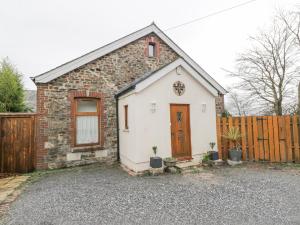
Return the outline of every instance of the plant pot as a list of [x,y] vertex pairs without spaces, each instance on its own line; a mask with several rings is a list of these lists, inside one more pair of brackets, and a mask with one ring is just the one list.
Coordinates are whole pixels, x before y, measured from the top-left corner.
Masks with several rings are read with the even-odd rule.
[[150,157],[150,167],[153,168],[161,168],[162,166],[162,158],[160,157]]
[[174,167],[176,165],[177,161],[178,160],[173,159],[175,160],[164,160],[164,165],[167,167]]
[[242,151],[236,149],[233,149],[229,150],[229,158],[233,161],[241,161],[242,153]]
[[219,159],[218,156],[218,152],[216,151],[209,151],[208,154],[209,152],[209,156],[210,160],[218,160]]

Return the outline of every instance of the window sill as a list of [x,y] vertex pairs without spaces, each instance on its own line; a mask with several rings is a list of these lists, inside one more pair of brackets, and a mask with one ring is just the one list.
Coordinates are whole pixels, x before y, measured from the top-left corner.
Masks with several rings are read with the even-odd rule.
[[93,151],[102,150],[104,149],[104,147],[100,145],[92,145],[90,146],[83,146],[75,147],[71,148],[71,152],[75,153],[82,152],[89,152]]

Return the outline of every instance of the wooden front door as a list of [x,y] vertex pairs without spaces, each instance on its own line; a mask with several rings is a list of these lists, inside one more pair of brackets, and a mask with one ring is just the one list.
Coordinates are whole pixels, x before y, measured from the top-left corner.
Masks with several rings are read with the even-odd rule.
[[172,152],[172,156],[179,159],[180,160],[187,159],[191,159],[191,151],[190,130],[190,120],[189,105],[185,104],[171,104],[170,106],[171,120],[171,140]]

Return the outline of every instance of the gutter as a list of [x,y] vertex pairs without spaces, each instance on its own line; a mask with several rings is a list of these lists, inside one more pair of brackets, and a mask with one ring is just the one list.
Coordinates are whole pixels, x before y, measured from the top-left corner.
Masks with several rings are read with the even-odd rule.
[[117,95],[115,96],[116,102],[116,111],[117,127],[117,161],[120,162],[120,146],[119,131],[119,115],[118,110],[119,112],[118,107],[118,97]]
[[116,100],[117,99],[121,96],[129,92],[130,92],[130,91],[135,89],[136,84],[132,85],[131,85],[125,88],[125,89],[120,91],[120,92],[115,95]]

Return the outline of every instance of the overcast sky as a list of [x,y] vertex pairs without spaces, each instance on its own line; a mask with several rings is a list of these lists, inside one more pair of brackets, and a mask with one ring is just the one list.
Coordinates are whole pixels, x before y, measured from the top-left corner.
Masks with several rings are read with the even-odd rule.
[[[245,2],[246,0],[161,0],[146,1],[142,0],[113,0],[107,1],[99,0],[2,0],[0,10],[0,58],[8,57],[24,76],[24,84],[27,89],[35,89],[34,83],[28,78],[37,75],[104,45],[145,26],[149,25],[153,21],[163,30],[232,6]],[[230,87],[230,82],[222,68],[232,70],[238,53],[247,48],[249,35],[254,35],[259,28],[270,24],[276,8],[289,8],[299,4],[299,0],[259,0],[215,16],[175,29],[166,32],[173,40],[215,79],[225,87]]]

